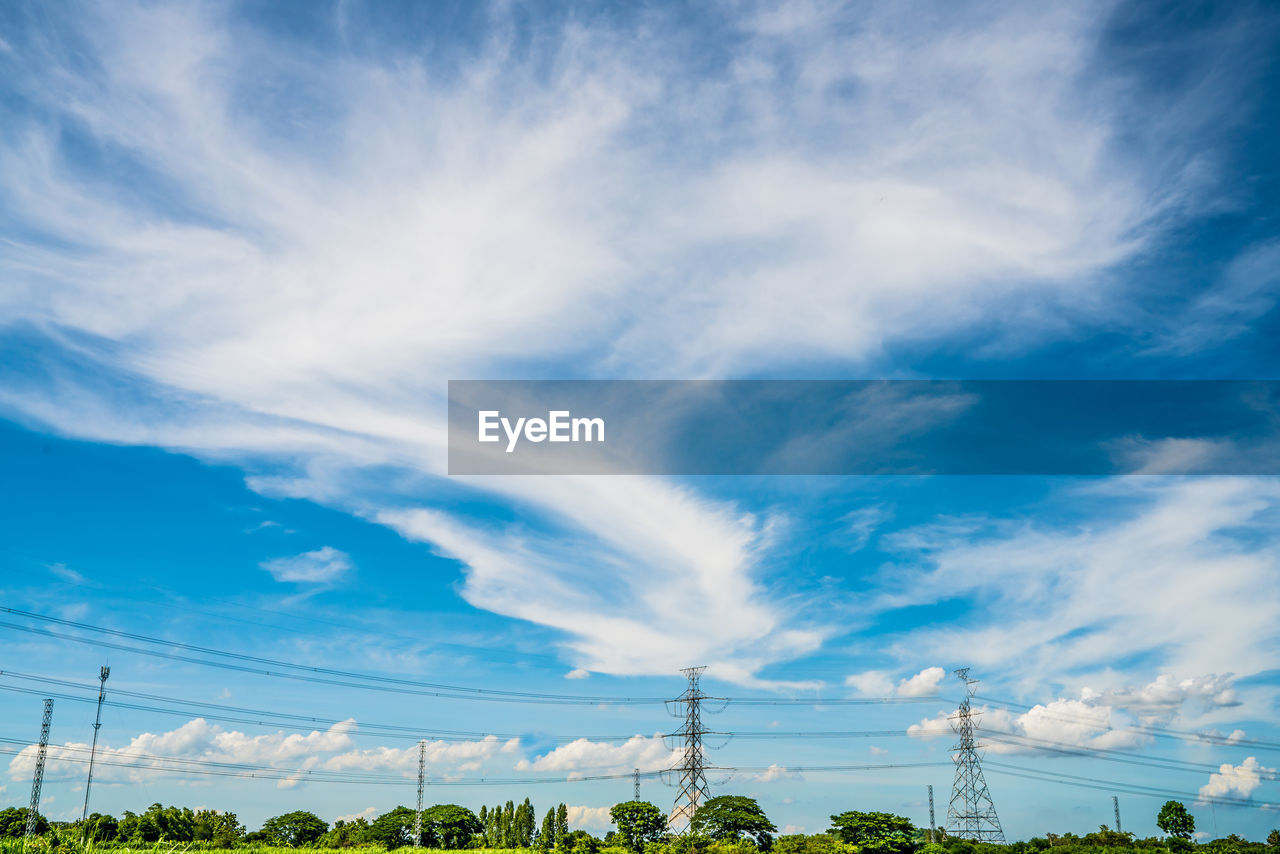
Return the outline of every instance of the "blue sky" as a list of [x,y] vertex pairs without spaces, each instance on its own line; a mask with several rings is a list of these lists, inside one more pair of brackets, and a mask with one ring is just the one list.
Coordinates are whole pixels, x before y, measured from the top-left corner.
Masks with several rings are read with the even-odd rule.
[[[1110,823],[1110,791],[1005,775],[999,763],[1121,783],[1125,828],[1152,834],[1160,798],[1132,794],[1136,785],[1186,793],[1203,831],[1261,837],[1275,825],[1279,618],[1275,478],[673,478],[643,477],[449,478],[445,473],[446,381],[473,378],[1078,378],[1275,379],[1279,253],[1275,156],[1280,16],[1266,4],[1077,3],[1033,12],[1014,4],[849,4],[799,1],[775,4],[341,4],[7,5],[0,13],[0,521],[4,607],[200,646],[389,677],[511,691],[621,697],[676,696],[680,667],[706,663],[712,692],[735,697],[897,697],[886,705],[730,705],[714,722],[732,732],[899,731],[877,739],[736,738],[713,754],[720,765],[754,769],[713,774],[713,790],[757,795],[779,826],[819,831],[839,809],[887,809],[924,821],[928,783],[945,815],[950,739],[938,722],[958,694],[950,669],[973,666],[993,729],[1023,738],[989,748],[991,791],[1011,839]],[[104,711],[103,743],[119,760],[98,772],[93,805],[116,813],[158,801],[232,809],[251,824],[296,807],[333,819],[412,803],[416,750],[383,724],[502,735],[431,743],[430,773],[450,780],[622,773],[669,763],[662,705],[607,703],[557,706],[418,696],[254,675],[1,627],[4,672],[87,684],[110,662],[109,689],[344,722],[301,728],[216,720],[209,704],[162,715],[140,698]],[[602,809],[630,794],[629,780],[433,789],[432,800],[478,805],[533,793],[536,806],[571,803],[574,823],[603,832]],[[79,815],[82,766],[67,760],[91,737],[92,705],[60,699],[44,805],[55,819]],[[151,770],[137,755],[403,777],[403,785],[241,779]],[[0,709],[6,750],[34,737],[45,684],[5,674]],[[26,803],[30,752],[4,759],[0,800]],[[1165,768],[1103,760],[1099,750],[1128,750]],[[793,770],[835,764],[914,766],[841,772]],[[647,780],[643,795],[666,807],[675,791]],[[1167,730],[1222,733],[1214,742],[1169,738]],[[1045,742],[1090,748],[1088,756],[1044,752]],[[34,618],[7,614],[5,623],[53,630]],[[1195,804],[1201,792],[1248,804]]]

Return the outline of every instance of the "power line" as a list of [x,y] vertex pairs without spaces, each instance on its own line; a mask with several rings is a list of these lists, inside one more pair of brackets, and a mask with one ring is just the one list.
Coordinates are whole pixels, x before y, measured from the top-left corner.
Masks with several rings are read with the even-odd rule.
[[[417,741],[428,735],[434,740],[447,741],[524,738],[527,734],[495,731],[438,730],[406,725],[372,722],[350,716],[345,718],[325,717],[183,699],[116,688],[115,695],[175,704],[186,708],[174,708],[104,699],[102,704],[116,708],[184,717],[196,715],[212,721],[283,728],[304,731],[320,726],[330,727],[356,719],[360,734]],[[905,737],[909,734],[904,729],[892,730],[844,731],[732,731],[725,734],[744,740],[873,738]],[[614,734],[583,733],[579,734],[538,734],[562,743],[585,739],[593,741],[628,741],[637,737],[648,738],[644,733]],[[9,671],[0,671],[0,676],[52,686],[59,686],[87,691],[95,690],[91,686],[73,681]],[[0,690],[18,693],[49,695],[47,690],[0,684]],[[54,692],[51,696],[75,702],[94,703],[94,698]],[[229,716],[223,712],[239,713]]]
[[[481,699],[510,702],[586,704],[657,704],[665,702],[662,698],[594,696],[509,691],[434,683],[308,665],[178,642],[0,606],[0,611],[30,619],[176,650],[298,672],[290,673],[261,669],[112,643],[107,641],[0,621],[0,627],[129,652],[264,675],[352,687],[372,688],[456,699]],[[318,674],[346,681],[311,678],[305,674]]]
[[[368,689],[452,699],[480,699],[499,702],[599,705],[661,704],[667,702],[664,698],[593,695],[573,695],[539,692],[522,692],[434,683],[303,664],[179,642],[8,607],[0,606],[0,612],[88,632],[154,645],[163,649],[150,649],[14,623],[0,621],[1,628],[94,646],[258,675],[304,681],[336,686]],[[935,702],[937,698],[888,697],[872,698],[813,697],[806,698],[741,697],[730,698],[734,704],[748,706],[771,705],[841,705],[908,704]],[[177,650],[230,660],[220,661],[193,657],[163,650]]]

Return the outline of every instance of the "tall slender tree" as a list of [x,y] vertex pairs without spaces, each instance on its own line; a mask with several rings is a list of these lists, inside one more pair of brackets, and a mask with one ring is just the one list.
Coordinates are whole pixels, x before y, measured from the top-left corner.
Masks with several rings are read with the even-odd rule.
[[555,822],[555,847],[559,849],[569,833],[568,824],[567,807],[564,803],[560,803],[557,808]]

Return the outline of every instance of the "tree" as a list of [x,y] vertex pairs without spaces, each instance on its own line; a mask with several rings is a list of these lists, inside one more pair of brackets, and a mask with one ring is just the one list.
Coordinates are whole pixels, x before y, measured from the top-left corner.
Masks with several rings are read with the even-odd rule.
[[484,830],[484,826],[471,810],[461,806],[450,804],[434,805],[423,812],[424,842],[449,850],[458,850],[470,847],[473,838]]
[[643,801],[629,801],[614,805],[610,811],[610,815],[620,834],[625,839],[627,847],[636,852],[643,852],[646,843],[659,841],[666,829],[666,819],[660,810],[653,804]]
[[1165,834],[1182,839],[1190,839],[1195,829],[1194,818],[1180,801],[1166,801],[1159,812],[1157,819],[1157,825]]
[[544,852],[551,849],[555,845],[556,812],[556,808],[554,807],[548,809],[540,828],[537,839],[537,849]]
[[118,826],[118,839],[134,843],[151,843],[160,841],[173,842],[191,842],[194,838],[195,814],[188,808],[166,807],[154,802],[141,816],[126,810]]
[[1273,829],[1269,834],[1266,841],[1268,846],[1274,851],[1280,852],[1280,829]]
[[317,841],[317,846],[329,848],[343,848],[366,844],[369,840],[369,823],[361,817],[351,821],[337,820],[329,831]]
[[119,824],[113,816],[101,814],[96,812],[89,815],[87,819],[82,823],[81,832],[84,841],[90,843],[97,843],[114,841],[117,837],[119,829]]
[[297,847],[313,843],[326,833],[329,828],[328,824],[313,813],[299,810],[270,818],[262,826],[262,831],[277,844]]
[[[18,807],[10,807],[0,810],[0,838],[20,838],[24,836],[27,817],[27,809]],[[48,832],[50,828],[49,824],[43,816],[37,813],[36,834],[43,835]]]
[[208,842],[217,847],[232,847],[244,837],[247,829],[239,823],[235,813],[210,810],[200,810],[194,813],[193,841]]
[[597,854],[600,847],[600,841],[584,830],[579,829],[568,833],[558,842],[557,849],[572,854]]
[[912,854],[916,848],[913,836],[914,828],[910,820],[904,817],[884,812],[869,812],[848,811],[831,816],[832,826],[831,832],[845,842],[858,846],[860,852],[888,854]]
[[368,841],[381,843],[389,850],[414,843],[413,830],[415,823],[415,811],[403,806],[399,806],[380,816],[369,825]]
[[555,821],[555,828],[554,847],[559,850],[569,833],[567,808],[566,804],[562,803],[557,806]]
[[710,798],[698,808],[691,822],[691,830],[695,833],[704,834],[716,840],[735,840],[744,835],[752,837],[761,850],[768,850],[772,843],[772,833],[776,832],[776,828],[753,798],[727,795]]

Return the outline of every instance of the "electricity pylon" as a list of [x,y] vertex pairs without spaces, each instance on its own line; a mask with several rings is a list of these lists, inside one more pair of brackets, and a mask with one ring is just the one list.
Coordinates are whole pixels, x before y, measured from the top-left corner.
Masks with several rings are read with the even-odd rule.
[[53,706],[53,698],[46,698],[44,704],[41,731],[34,770],[30,802],[25,827],[24,836],[29,837],[34,836],[36,832],[41,790],[46,759]]
[[953,727],[960,737],[953,756],[956,768],[953,790],[948,811],[948,833],[964,839],[987,842],[1005,842],[1004,835],[981,766],[979,748],[974,735],[980,715],[972,710],[971,701],[978,681],[969,679],[967,667],[954,671],[958,678],[965,683],[966,693],[957,713],[950,718]]
[[[668,819],[668,828],[682,833],[688,829],[699,806],[710,797],[705,768],[703,737],[711,732],[703,727],[701,718],[703,700],[728,700],[703,694],[698,681],[707,667],[701,666],[682,669],[688,680],[687,688],[682,695],[671,703],[674,708],[683,707],[684,726],[667,737],[682,739],[684,747],[684,753],[677,769],[680,773],[679,791]],[[681,716],[677,710],[671,710],[672,715]]]
[[90,791],[93,779],[94,764],[96,753],[96,746],[101,725],[101,711],[105,696],[105,684],[110,674],[110,668],[103,665],[100,669],[100,690],[97,702],[97,711],[94,726],[94,730],[85,793],[85,797],[82,815],[82,820],[87,819],[90,799]]

